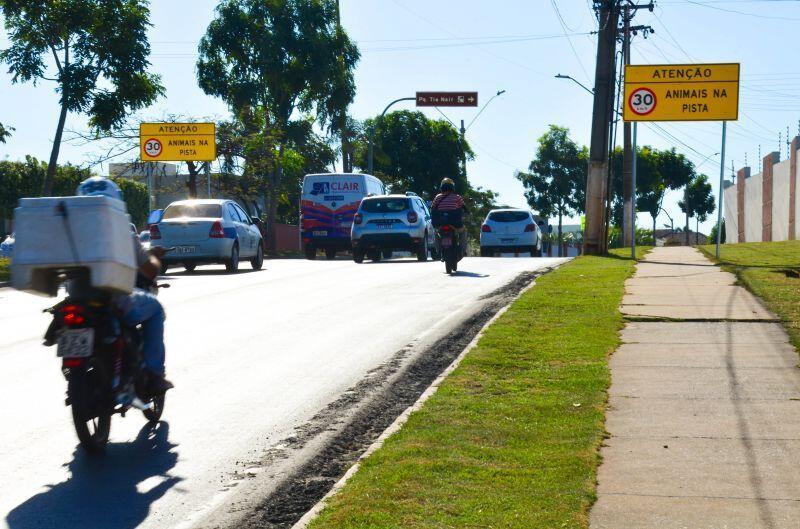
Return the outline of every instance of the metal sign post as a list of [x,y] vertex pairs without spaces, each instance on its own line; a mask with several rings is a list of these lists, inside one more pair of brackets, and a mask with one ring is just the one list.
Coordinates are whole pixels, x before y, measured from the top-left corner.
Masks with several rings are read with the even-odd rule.
[[726,129],[727,121],[722,121],[722,144],[721,148],[719,192],[718,207],[717,232],[716,237],[716,258],[720,260],[721,229],[722,213],[724,195],[723,191],[724,183],[725,150],[726,142]]
[[210,200],[212,198],[211,187],[211,178],[210,163],[212,162],[207,162],[203,165],[205,165],[205,174],[207,181],[207,195]]
[[[637,172],[637,142],[638,122],[634,122],[632,128],[632,179],[631,214],[630,224],[631,226],[631,258],[635,260],[636,258],[636,192]],[[654,243],[655,245],[655,234],[653,234]]]

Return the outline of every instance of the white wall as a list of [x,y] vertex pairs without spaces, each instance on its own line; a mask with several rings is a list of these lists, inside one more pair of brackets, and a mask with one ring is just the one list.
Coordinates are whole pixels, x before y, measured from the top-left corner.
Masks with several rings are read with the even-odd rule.
[[763,175],[760,173],[746,179],[745,190],[745,242],[761,242],[762,238],[762,215],[763,211],[762,194],[762,183]]
[[794,175],[793,176],[796,182],[795,193],[796,193],[795,200],[795,234],[796,238],[800,239],[800,199],[797,195],[800,191],[800,163],[798,163],[796,170],[798,174]]
[[789,177],[790,163],[788,159],[782,162],[773,166],[772,199],[772,241],[783,241],[788,240],[789,202]]
[[738,213],[737,190],[737,186],[731,185],[724,189],[723,198],[723,204],[725,224],[725,229],[726,243],[734,243],[738,242]]

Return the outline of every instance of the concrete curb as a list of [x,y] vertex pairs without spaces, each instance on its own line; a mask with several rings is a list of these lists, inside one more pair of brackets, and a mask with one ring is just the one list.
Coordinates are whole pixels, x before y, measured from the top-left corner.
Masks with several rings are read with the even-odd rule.
[[0,282],[0,288],[6,288],[11,286],[11,283],[8,281],[4,281],[6,282]]
[[536,284],[536,279],[540,276],[551,272],[569,261],[544,269],[534,279],[531,283],[521,290],[507,305],[503,307],[491,318],[487,321],[475,337],[453,361],[431,384],[420,396],[417,401],[400,414],[390,426],[384,430],[380,436],[375,440],[344,475],[334,485],[328,493],[320,500],[293,525],[291,529],[306,529],[312,520],[317,517],[326,505],[328,499],[339,492],[360,467],[361,461],[368,457],[380,448],[390,436],[399,431],[412,413],[420,409],[431,396],[435,394],[441,384],[458,366],[469,352],[474,349],[486,330],[490,326],[506,312],[511,305]]

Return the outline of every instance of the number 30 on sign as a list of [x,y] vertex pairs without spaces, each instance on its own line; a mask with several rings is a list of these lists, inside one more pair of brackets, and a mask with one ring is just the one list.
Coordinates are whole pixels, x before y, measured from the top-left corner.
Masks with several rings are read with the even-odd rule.
[[158,157],[162,152],[162,144],[158,139],[152,138],[146,141],[144,145],[144,149],[147,155],[151,157]]
[[655,109],[657,101],[656,97],[653,91],[647,88],[639,88],[632,92],[629,98],[628,104],[632,112],[633,112],[637,115],[646,115],[651,113]]

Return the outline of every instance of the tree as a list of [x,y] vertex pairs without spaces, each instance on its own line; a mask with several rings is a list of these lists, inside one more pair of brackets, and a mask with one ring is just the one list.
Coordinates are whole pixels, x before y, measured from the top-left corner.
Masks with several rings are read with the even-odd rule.
[[[668,190],[676,190],[686,185],[695,176],[694,167],[691,161],[674,149],[660,151],[647,145],[637,149],[637,184],[636,188],[637,200],[636,206],[638,211],[647,211],[652,218],[654,234],[657,227],[657,218],[662,209],[663,201]],[[612,183],[613,213],[615,224],[622,225],[622,149],[615,149],[612,159],[615,169]]]
[[[391,190],[399,192],[412,191],[427,199],[431,199],[437,194],[441,180],[445,177],[452,177],[456,184],[456,190],[463,195],[470,189],[470,183],[461,177],[460,162],[464,156],[471,160],[474,154],[467,142],[462,140],[458,131],[449,123],[443,120],[431,120],[419,111],[395,111],[380,118],[370,119],[365,122],[363,129],[368,130],[374,125],[374,172],[388,184]],[[356,153],[356,165],[363,170],[367,167],[368,144],[365,139],[359,143]]]
[[[13,83],[46,80],[56,83],[56,90],[60,95],[60,112],[43,189],[45,195],[51,194],[66,117],[69,112],[88,113],[90,126],[106,132],[121,123],[127,114],[151,104],[164,92],[158,76],[147,73],[150,49],[146,34],[149,24],[148,0],[0,0],[0,5],[11,46],[0,52],[0,61],[8,64]],[[55,70],[45,64],[52,57]]]
[[13,129],[15,128],[4,126],[1,122],[0,125],[0,143],[6,143],[7,139],[11,136],[11,132],[16,129]]
[[536,157],[529,166],[529,173],[517,172],[517,177],[523,184],[528,203],[544,217],[558,216],[558,255],[561,256],[562,226],[563,217],[583,212],[585,201],[585,187],[587,175],[588,151],[587,147],[580,147],[569,138],[569,129],[550,124],[549,130],[539,138]]
[[702,174],[692,179],[687,185],[684,200],[679,201],[678,205],[682,211],[686,214],[686,235],[688,244],[689,230],[689,218],[693,216],[696,220],[696,244],[699,244],[699,223],[707,220],[708,216],[715,211],[715,202],[712,192],[712,187],[706,175]]
[[[261,133],[268,142],[263,149],[270,161],[263,160],[251,172],[263,179],[268,204],[267,211],[268,250],[275,251],[274,223],[277,213],[287,139],[287,130],[293,113],[316,111],[321,124],[330,123],[336,112],[352,100],[356,92],[352,72],[359,58],[358,49],[336,21],[335,0],[223,0],[199,45],[200,56],[197,63],[198,81],[203,92],[224,99],[235,115],[245,111],[262,113],[264,118]],[[247,164],[256,163],[255,157],[250,157]]]

